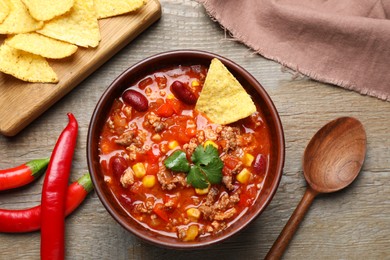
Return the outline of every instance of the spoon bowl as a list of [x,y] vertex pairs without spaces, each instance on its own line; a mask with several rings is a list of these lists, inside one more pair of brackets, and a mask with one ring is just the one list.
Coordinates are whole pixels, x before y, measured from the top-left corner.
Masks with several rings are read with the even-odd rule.
[[350,117],[343,117],[334,120],[328,123],[317,132],[310,141],[305,150],[303,160],[303,169],[305,178],[309,186],[314,190],[320,193],[328,193],[337,191],[342,189],[349,185],[358,175],[362,167],[366,152],[366,136],[365,131],[361,122],[354,118]]
[[272,246],[265,259],[280,259],[298,227],[316,196],[321,193],[329,193],[338,191],[346,187],[354,181],[358,175],[364,162],[366,151],[366,134],[363,126],[359,120],[351,117],[341,117],[330,122],[324,126],[312,137],[305,150],[303,158],[303,166],[304,176],[308,185],[303,197],[279,236]]

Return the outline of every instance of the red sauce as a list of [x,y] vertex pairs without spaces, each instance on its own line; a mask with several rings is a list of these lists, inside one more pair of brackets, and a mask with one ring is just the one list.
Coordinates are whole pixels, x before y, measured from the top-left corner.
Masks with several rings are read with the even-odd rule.
[[[174,97],[170,87],[174,81],[179,81],[188,87],[197,98],[203,85],[207,71],[206,66],[196,66],[179,66],[157,71],[147,76],[128,88],[143,94],[149,102],[147,111],[138,111],[119,97],[115,100],[101,133],[99,147],[101,168],[107,184],[118,201],[131,217],[152,230],[187,241],[214,234],[226,228],[239,218],[255,201],[260,196],[270,151],[269,130],[259,109],[252,115],[228,126],[221,126],[214,124],[205,116],[194,109],[195,105],[189,105]],[[219,154],[224,164],[222,171],[224,181],[220,184],[213,184],[201,192],[185,182],[186,173],[176,173],[166,169],[163,162],[174,150],[182,149],[190,160],[194,145],[203,145],[210,138],[218,148]],[[249,171],[249,181],[243,183],[238,180],[238,176],[242,170]],[[144,166],[146,175],[137,177],[133,165]],[[131,177],[124,178],[126,172],[130,172]],[[144,177],[149,175],[149,183]]]

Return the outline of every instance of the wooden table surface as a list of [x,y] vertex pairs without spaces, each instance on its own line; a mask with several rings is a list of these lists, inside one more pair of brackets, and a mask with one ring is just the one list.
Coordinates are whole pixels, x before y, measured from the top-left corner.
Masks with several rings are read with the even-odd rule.
[[[66,112],[73,112],[79,121],[79,136],[70,179],[75,180],[87,171],[86,154],[86,138],[89,121],[95,105],[104,90],[126,68],[146,57],[164,51],[179,49],[194,49],[210,51],[225,56],[244,67],[260,81],[273,100],[280,114],[285,133],[286,145],[286,158],[282,180],[275,196],[263,214],[245,230],[226,242],[202,250],[188,251],[167,250],[146,244],[127,232],[113,220],[102,205],[95,193],[91,193],[83,205],[66,220],[66,259],[263,259],[302,197],[306,186],[302,172],[301,159],[306,145],[314,133],[327,122],[340,116],[354,116],[362,122],[367,132],[367,155],[362,171],[354,183],[343,192],[317,197],[284,255],[285,259],[390,259],[390,103],[333,86],[316,82],[285,70],[279,64],[255,54],[245,46],[229,38],[221,27],[210,19],[202,6],[193,1],[185,0],[162,0],[162,18],[100,68],[30,125],[16,136],[9,138],[0,135],[0,169],[8,168],[32,159],[49,156],[60,133],[67,122]],[[0,234],[0,259],[38,259],[40,254],[40,232],[24,234]],[[23,189],[0,193],[0,208],[23,208],[39,204],[43,177],[33,184]]]

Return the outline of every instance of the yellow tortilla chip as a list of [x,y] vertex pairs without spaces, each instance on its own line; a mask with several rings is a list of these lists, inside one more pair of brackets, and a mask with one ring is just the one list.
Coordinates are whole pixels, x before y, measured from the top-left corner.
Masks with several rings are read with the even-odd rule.
[[30,32],[42,28],[43,24],[43,21],[38,21],[32,18],[28,12],[27,8],[24,5],[20,0],[14,0],[7,2],[9,3],[10,13],[0,25],[0,34],[14,34]]
[[201,92],[195,108],[205,114],[212,122],[219,124],[227,124],[232,123],[247,117],[256,111],[256,107],[251,98],[239,82],[218,59],[214,58],[211,62],[205,81],[203,88]]
[[53,83],[58,82],[57,76],[48,63],[45,58],[37,55],[32,54],[18,50],[11,47],[6,44],[2,44],[0,47],[0,71],[13,76],[17,78],[25,81],[34,82],[42,82]]
[[130,12],[135,11],[140,8],[144,5],[146,4],[146,0],[121,0],[123,1],[115,0],[94,0],[95,7],[97,14],[98,19],[110,17],[119,15]]
[[93,0],[75,0],[73,8],[67,13],[47,22],[43,28],[37,32],[46,36],[84,47],[95,47],[99,44],[100,38],[100,34],[99,27],[93,3]]
[[9,14],[10,11],[9,6],[8,0],[0,0],[0,23],[2,23]]
[[28,10],[31,16],[37,20],[46,21],[52,19],[57,16],[64,14],[70,10],[74,3],[74,0],[22,0],[23,4],[24,3]]
[[50,38],[36,33],[27,33],[25,34],[18,34],[11,37],[6,40],[6,44],[16,49],[42,56],[42,57],[54,59],[59,59],[67,57],[71,55],[77,51],[78,47],[75,45]]

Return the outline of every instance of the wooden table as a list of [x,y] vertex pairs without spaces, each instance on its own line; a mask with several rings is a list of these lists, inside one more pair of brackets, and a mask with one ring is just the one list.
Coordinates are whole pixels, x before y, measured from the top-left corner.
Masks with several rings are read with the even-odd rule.
[[[273,100],[280,114],[284,128],[286,141],[286,158],[283,176],[278,191],[264,213],[244,231],[226,242],[203,250],[189,251],[166,250],[145,244],[127,232],[110,217],[95,193],[90,194],[84,204],[66,220],[66,259],[260,259],[264,257],[303,195],[306,186],[302,173],[301,159],[305,146],[316,131],[327,122],[341,116],[354,116],[362,122],[367,132],[368,145],[366,159],[361,173],[351,187],[339,193],[317,197],[285,254],[283,259],[385,259],[390,257],[390,163],[390,103],[301,77],[282,69],[281,65],[254,54],[248,48],[226,36],[225,32],[209,18],[202,6],[193,1],[185,0],[162,0],[163,15],[160,21],[155,24],[127,46],[35,121],[16,136],[11,138],[0,136],[0,169],[15,166],[31,159],[49,156],[58,136],[67,122],[66,113],[71,110],[79,120],[80,128],[71,177],[73,181],[87,171],[86,154],[86,138],[89,121],[95,105],[104,90],[126,68],[142,59],[159,52],[177,49],[196,49],[209,51],[225,56],[243,66],[261,82]],[[25,234],[0,234],[0,259],[38,259],[40,254],[40,232]],[[35,183],[25,188],[0,194],[0,208],[23,208],[39,204],[43,177]]]

